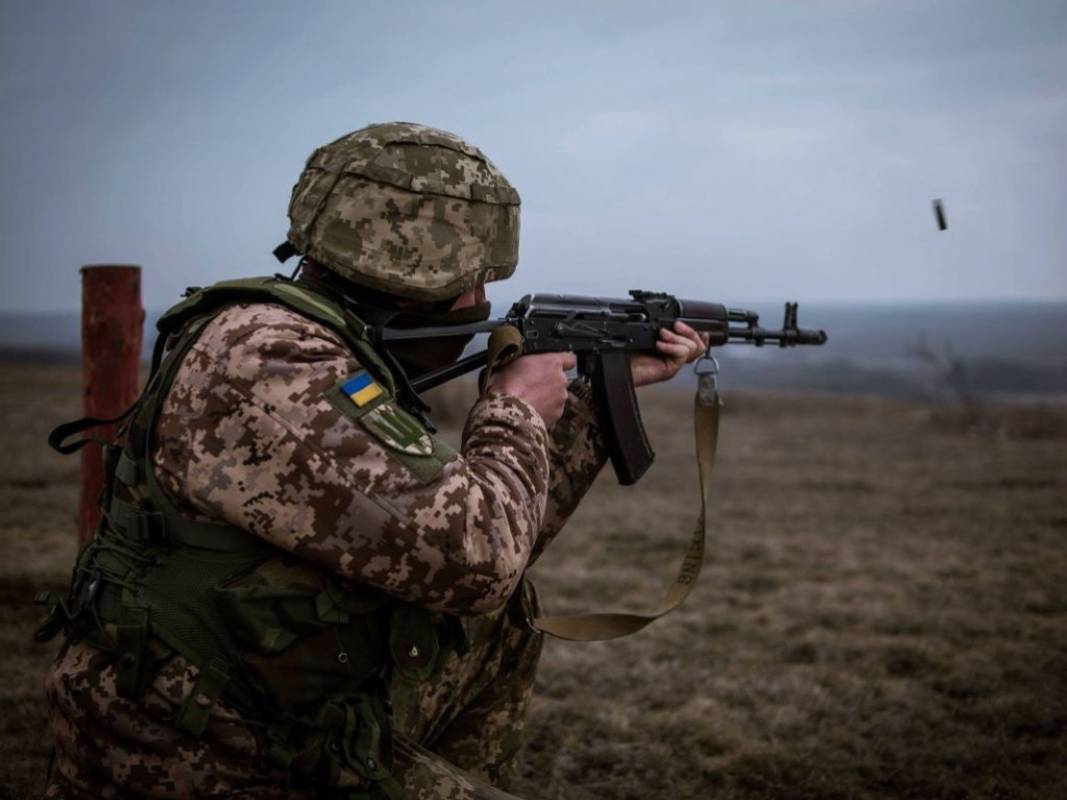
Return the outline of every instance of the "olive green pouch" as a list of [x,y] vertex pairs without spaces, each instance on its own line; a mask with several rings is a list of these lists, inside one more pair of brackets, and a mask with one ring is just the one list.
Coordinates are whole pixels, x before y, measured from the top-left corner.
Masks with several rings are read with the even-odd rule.
[[391,614],[390,629],[390,650],[395,667],[404,679],[414,682],[421,681],[432,675],[436,667],[440,650],[440,643],[438,635],[438,615],[421,608],[409,605],[397,605]]
[[273,556],[255,569],[216,588],[215,598],[243,652],[245,665],[256,680],[276,691],[280,703],[291,708],[346,687],[355,687],[380,670],[389,661],[382,616],[378,611],[390,601],[383,593],[350,584],[290,556]]

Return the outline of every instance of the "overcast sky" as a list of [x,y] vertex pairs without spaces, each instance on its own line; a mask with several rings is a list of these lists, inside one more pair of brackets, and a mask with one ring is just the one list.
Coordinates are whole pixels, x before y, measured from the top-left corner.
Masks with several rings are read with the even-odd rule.
[[[805,2],[189,2],[5,2],[0,13],[0,95],[3,110],[0,208],[1,311],[77,308],[79,264],[101,262],[142,263],[147,306],[164,307],[187,285],[278,270],[269,252],[285,236],[288,193],[311,149],[371,121],[410,120],[452,130],[483,148],[523,195],[521,262],[514,280],[490,292],[499,303],[531,290],[618,295],[639,286],[736,304],[748,300],[1067,299],[1067,2],[828,0]],[[944,197],[950,230],[938,233],[930,203]]]

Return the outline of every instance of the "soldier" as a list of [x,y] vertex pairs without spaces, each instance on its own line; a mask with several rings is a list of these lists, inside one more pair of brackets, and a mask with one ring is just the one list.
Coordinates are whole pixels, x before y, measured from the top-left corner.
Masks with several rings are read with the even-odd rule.
[[[40,639],[65,629],[68,638],[46,682],[57,751],[47,797],[434,798],[504,797],[529,702],[542,638],[526,622],[538,612],[536,595],[524,572],[558,533],[604,464],[605,452],[586,380],[565,378],[574,356],[554,354],[521,357],[497,372],[468,415],[459,453],[433,433],[406,378],[457,358],[464,342],[448,337],[385,349],[374,342],[369,325],[444,325],[489,317],[483,283],[509,277],[517,264],[519,195],[482,152],[452,134],[406,122],[362,128],[314,152],[292,193],[287,249],[302,256],[298,278],[233,281],[195,292],[164,316],[153,376],[116,446],[105,449],[110,476],[100,531],[79,557],[70,591],[49,616]],[[700,336],[682,326],[662,333],[658,355],[633,360],[636,385],[666,380],[705,349]]]

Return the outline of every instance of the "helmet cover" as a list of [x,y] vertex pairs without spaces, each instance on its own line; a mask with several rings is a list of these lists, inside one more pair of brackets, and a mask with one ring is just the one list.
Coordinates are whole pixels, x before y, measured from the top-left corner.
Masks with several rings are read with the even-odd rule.
[[451,133],[413,123],[397,122],[367,126],[313,151],[293,190],[289,207],[290,228],[287,239],[299,251],[344,278],[376,290],[414,299],[434,301],[452,298],[484,282],[505,279],[513,273],[518,260],[519,194],[481,151]]

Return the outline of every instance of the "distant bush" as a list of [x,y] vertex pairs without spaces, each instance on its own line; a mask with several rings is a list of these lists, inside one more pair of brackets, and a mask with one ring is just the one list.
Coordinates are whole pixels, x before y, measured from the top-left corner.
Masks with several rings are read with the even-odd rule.
[[982,360],[966,362],[954,353],[948,342],[937,352],[921,336],[911,349],[911,354],[932,372],[932,398],[942,403],[931,412],[930,419],[941,430],[957,433],[994,435],[1028,439],[1067,438],[1067,408],[1056,407],[1049,403],[994,404],[987,398],[988,393],[1010,387],[1025,387],[1033,392],[1067,390],[1067,377],[1047,370],[1036,370],[1025,365],[1000,360]]

